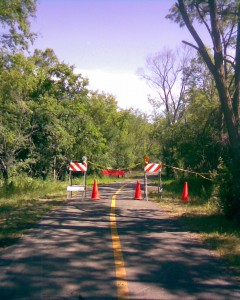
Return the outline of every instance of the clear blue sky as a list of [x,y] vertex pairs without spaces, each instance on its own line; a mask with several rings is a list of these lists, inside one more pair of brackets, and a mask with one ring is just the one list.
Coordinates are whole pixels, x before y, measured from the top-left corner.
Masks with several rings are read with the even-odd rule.
[[144,111],[146,107],[148,90],[145,83],[138,78],[136,74],[137,69],[144,66],[147,55],[160,51],[165,47],[175,48],[180,45],[182,39],[192,40],[186,29],[180,29],[177,24],[172,23],[164,17],[175,0],[38,0],[37,18],[32,21],[32,30],[40,35],[33,47],[41,49],[52,48],[60,60],[75,66],[80,72],[90,80],[90,87],[114,94],[118,101],[120,107],[138,107]]

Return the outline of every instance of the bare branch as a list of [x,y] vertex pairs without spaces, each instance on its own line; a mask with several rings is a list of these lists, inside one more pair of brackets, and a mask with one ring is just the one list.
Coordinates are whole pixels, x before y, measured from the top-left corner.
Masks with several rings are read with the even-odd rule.
[[200,54],[201,54],[210,70],[213,74],[215,72],[214,65],[206,49],[206,48],[198,34],[192,24],[187,13],[185,5],[183,0],[178,0],[178,3],[180,4],[176,4],[178,9],[179,10],[186,25],[189,31],[196,42],[198,46],[199,47],[194,46],[194,45],[189,43],[189,45],[198,50]]
[[182,43],[183,43],[195,49],[200,52],[198,47],[193,44],[183,40]]
[[200,17],[200,18],[207,29],[208,32],[211,37],[212,37],[211,34],[211,30],[208,24],[205,20],[200,10],[198,3],[196,3],[196,8]]

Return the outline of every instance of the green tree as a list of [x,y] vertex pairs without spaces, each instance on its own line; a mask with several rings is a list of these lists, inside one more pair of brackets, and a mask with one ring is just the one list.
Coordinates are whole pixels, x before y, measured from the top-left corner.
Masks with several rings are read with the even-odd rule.
[[22,50],[27,48],[29,41],[33,42],[35,36],[30,30],[30,23],[29,19],[35,16],[36,10],[36,0],[1,0],[0,5],[0,41],[1,49],[9,50],[15,51],[20,48]]
[[16,164],[16,156],[21,152],[22,148],[26,148],[30,146],[31,142],[31,137],[34,131],[30,124],[30,120],[32,112],[28,104],[29,100],[29,95],[36,87],[36,81],[33,72],[33,64],[21,54],[16,54],[7,58],[4,56],[1,57],[0,85],[0,151],[0,167],[5,180],[7,180],[9,176],[8,171],[9,166],[12,166]]
[[[136,111],[119,109],[116,100],[112,95],[91,91],[87,87],[88,81],[80,74],[76,74],[73,67],[59,61],[51,48],[44,51],[36,50],[32,56],[26,57],[22,54],[4,55],[0,57],[0,166],[5,181],[17,173],[25,172],[28,176],[46,178],[50,175],[56,178],[64,178],[67,172],[67,166],[70,160],[81,160],[83,155],[87,155],[88,159],[104,167],[107,166],[115,168],[126,168],[141,161],[143,156],[153,143],[149,138],[152,132],[152,127],[146,116]],[[92,165],[88,167],[90,172],[100,171]]]
[[32,176],[40,176],[45,177],[52,172],[53,166],[53,161],[57,159],[58,170],[56,170],[59,176],[63,171],[64,167],[74,154],[74,143],[77,143],[77,132],[73,130],[74,124],[78,125],[78,130],[84,122],[81,120],[85,118],[84,100],[87,101],[87,91],[86,87],[87,81],[80,75],[74,74],[72,67],[59,62],[53,51],[48,49],[44,52],[38,51],[31,57],[26,57],[22,54],[18,54],[1,57],[0,86],[0,118],[1,122],[0,133],[1,144],[0,151],[0,168],[6,181],[9,176],[9,168],[12,170],[20,167]]
[[59,61],[57,57],[52,49],[49,48],[43,51],[41,50],[35,50],[32,59],[34,61],[35,67],[34,71],[39,80],[37,89],[34,92],[32,96],[37,97],[40,95],[44,95],[48,94],[54,97],[59,100],[71,100],[75,97],[79,97],[80,94],[82,98],[88,94],[88,89],[86,88],[88,84],[88,80],[81,75],[74,72],[74,67]]
[[[186,25],[187,29],[191,34],[196,44],[186,41],[182,42],[197,50],[205,62],[213,77],[215,82],[228,134],[230,144],[232,160],[230,170],[233,179],[231,192],[228,196],[230,205],[226,213],[230,216],[236,215],[240,219],[240,179],[239,173],[240,161],[240,17],[240,4],[239,0],[216,1],[218,0],[198,1],[195,0],[189,1],[178,0],[176,4],[171,9],[168,18],[178,23],[182,26]],[[212,53],[210,53],[200,34],[195,25],[199,23],[204,26],[212,44]]]
[[111,140],[110,144],[111,146],[110,150],[111,155],[115,160],[115,166],[119,168],[128,168],[136,164],[143,162],[143,157],[147,152],[150,156],[150,150],[152,144],[150,138],[151,130],[151,126],[148,122],[147,116],[141,113],[136,110],[128,109],[126,110],[120,110],[114,124],[115,134]]
[[[33,109],[32,126],[37,128],[35,134],[32,138],[35,149],[35,153],[37,160],[34,171],[35,176],[41,176],[45,177],[52,173],[53,161],[55,165],[55,173],[57,177],[62,177],[67,164],[71,159],[79,159],[79,149],[83,148],[83,143],[79,142],[80,137],[82,137],[85,129],[86,119],[85,105],[87,104],[88,99],[87,95],[89,90],[86,87],[88,83],[87,79],[83,78],[81,74],[75,74],[73,67],[59,61],[52,49],[47,49],[44,51],[36,50],[31,58],[34,63],[34,73],[38,82],[37,86],[31,95]],[[80,153],[81,157],[86,153]]]
[[221,120],[221,113],[219,109],[218,102],[209,102],[207,97],[201,91],[197,91],[191,95],[190,103],[187,108],[185,113],[186,121],[184,122],[179,122],[175,128],[175,149],[174,158],[178,164],[182,164],[182,167],[191,169],[201,173],[207,173],[217,169],[219,158],[222,154],[222,146],[220,142]]

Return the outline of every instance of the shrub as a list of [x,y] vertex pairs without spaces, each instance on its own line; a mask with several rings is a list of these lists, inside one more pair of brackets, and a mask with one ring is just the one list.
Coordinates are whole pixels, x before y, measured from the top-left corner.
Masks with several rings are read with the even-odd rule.
[[219,187],[219,203],[222,210],[227,219],[231,219],[236,218],[239,223],[240,221],[240,197],[239,199],[240,191],[240,182],[234,179],[231,171],[230,164],[228,166],[222,162],[221,163],[219,167],[219,174],[218,178],[217,183]]

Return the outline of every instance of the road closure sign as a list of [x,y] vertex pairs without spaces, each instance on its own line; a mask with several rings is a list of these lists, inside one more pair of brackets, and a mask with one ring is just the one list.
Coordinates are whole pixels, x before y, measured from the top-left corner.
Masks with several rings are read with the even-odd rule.
[[148,164],[150,159],[149,156],[145,155],[144,158],[144,165],[147,165]]

